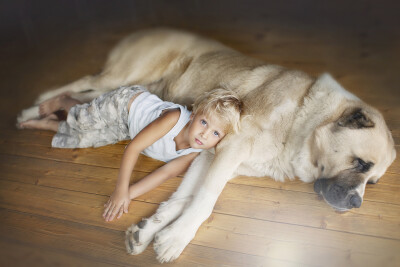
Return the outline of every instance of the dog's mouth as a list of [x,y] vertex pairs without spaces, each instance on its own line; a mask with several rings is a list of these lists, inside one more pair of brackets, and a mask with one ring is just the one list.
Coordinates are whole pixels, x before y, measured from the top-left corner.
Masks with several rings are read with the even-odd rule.
[[325,203],[326,203],[331,207],[338,212],[343,213],[341,212],[346,212],[352,209],[350,208],[346,208],[337,206],[327,200],[322,193],[318,193],[319,195],[320,196],[321,196]]

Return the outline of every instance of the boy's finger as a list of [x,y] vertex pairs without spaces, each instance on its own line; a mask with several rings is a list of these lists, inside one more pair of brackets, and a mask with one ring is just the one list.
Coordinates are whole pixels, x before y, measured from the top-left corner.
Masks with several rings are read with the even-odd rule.
[[115,208],[111,214],[110,221],[112,221],[115,217],[118,212],[117,208],[116,210]]
[[124,205],[122,204],[121,204],[118,209],[116,209],[113,215],[113,219],[115,218],[119,219],[117,218],[121,217],[124,209]]
[[129,203],[125,203],[123,207],[123,209],[124,213],[128,213]]
[[103,216],[104,218],[107,214],[111,206],[111,203],[107,203],[109,204],[105,207],[103,214]]
[[123,212],[124,211],[122,207],[121,207],[117,216],[117,220],[118,219],[122,216]]
[[111,220],[111,216],[113,211],[114,211],[115,207],[115,205],[112,205],[110,209],[108,211],[106,216],[106,220],[109,221]]
[[106,206],[103,212],[102,216],[105,217],[109,209],[109,206]]
[[109,221],[112,221],[115,217],[115,216],[119,210],[120,206],[118,206],[114,205],[113,208],[109,213]]
[[105,209],[103,210],[108,210],[110,206],[110,204],[108,203],[104,205]]

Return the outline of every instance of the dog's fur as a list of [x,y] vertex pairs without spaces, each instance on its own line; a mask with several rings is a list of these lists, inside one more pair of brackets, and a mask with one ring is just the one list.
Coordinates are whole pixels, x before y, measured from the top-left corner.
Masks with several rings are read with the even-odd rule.
[[[218,87],[223,87],[235,90],[243,100],[245,105],[240,133],[227,135],[217,147],[215,155],[205,150],[192,164],[179,188],[168,201],[162,204],[155,215],[129,228],[127,232],[126,242],[128,253],[140,254],[155,237],[154,247],[161,262],[175,260],[191,240],[202,222],[209,216],[218,197],[228,180],[237,175],[268,176],[280,181],[297,177],[306,183],[315,181],[314,190],[323,196],[327,203],[338,210],[347,210],[361,205],[366,183],[376,183],[396,157],[393,140],[381,114],[344,89],[330,75],[325,74],[315,79],[302,72],[267,64],[243,55],[217,42],[188,33],[164,29],[138,32],[122,41],[111,53],[103,71],[98,75],[85,77],[73,83],[41,95],[37,103],[67,91],[80,100],[87,101],[103,93],[122,85],[141,84],[147,85],[150,91],[167,100],[187,105],[191,104],[200,93]],[[19,122],[38,116],[38,107],[33,107],[22,112]]]

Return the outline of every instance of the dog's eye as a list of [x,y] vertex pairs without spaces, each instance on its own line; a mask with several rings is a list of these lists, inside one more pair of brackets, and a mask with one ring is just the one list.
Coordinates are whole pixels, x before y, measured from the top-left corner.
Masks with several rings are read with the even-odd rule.
[[375,163],[370,162],[366,162],[364,161],[360,158],[355,158],[353,162],[355,167],[355,170],[358,172],[365,173],[369,171],[370,169],[374,164]]

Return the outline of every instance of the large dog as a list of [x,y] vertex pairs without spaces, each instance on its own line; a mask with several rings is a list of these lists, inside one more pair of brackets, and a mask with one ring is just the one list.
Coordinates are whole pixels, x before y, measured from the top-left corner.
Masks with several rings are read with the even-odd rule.
[[[160,262],[173,260],[179,256],[187,244],[191,241],[202,222],[209,216],[218,197],[228,180],[238,175],[259,176],[268,176],[280,181],[297,177],[304,182],[315,182],[314,190],[323,196],[328,205],[342,211],[361,206],[366,183],[376,183],[393,161],[396,154],[393,140],[381,114],[344,89],[330,75],[325,74],[315,79],[304,73],[265,63],[248,57],[217,42],[188,33],[165,29],[138,32],[124,39],[110,54],[104,69],[99,75],[86,77],[56,90],[50,91],[40,96],[37,103],[67,91],[82,101],[87,101],[107,91],[122,85],[139,84],[147,85],[150,91],[167,100],[190,105],[200,93],[218,87],[225,87],[235,91],[245,101],[240,133],[227,135],[216,148],[216,152],[204,151],[194,161],[178,189],[167,202],[161,204],[155,215],[130,227],[126,234],[127,251],[132,254],[141,253],[153,239],[156,252]],[[22,112],[19,122],[38,116],[37,106]]]

